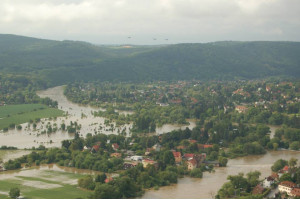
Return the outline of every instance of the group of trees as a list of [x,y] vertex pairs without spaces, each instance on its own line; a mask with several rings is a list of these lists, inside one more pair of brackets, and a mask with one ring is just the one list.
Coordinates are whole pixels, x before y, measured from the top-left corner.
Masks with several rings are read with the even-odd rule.
[[252,195],[251,193],[254,187],[260,182],[259,178],[261,174],[259,171],[254,171],[246,174],[246,178],[243,173],[239,173],[238,175],[231,175],[226,178],[230,182],[226,182],[221,188],[216,196],[216,198],[224,199],[233,198],[238,198],[240,197],[252,199],[250,198],[261,198],[264,196],[262,195]]
[[46,105],[50,107],[57,107],[57,102],[52,100],[49,98],[40,98],[36,93],[37,90],[45,89],[46,88],[46,84],[41,84],[41,80],[39,79],[33,78],[30,76],[20,75],[0,74],[0,84],[1,88],[0,93],[0,103],[4,103],[8,105],[15,104],[42,104]]

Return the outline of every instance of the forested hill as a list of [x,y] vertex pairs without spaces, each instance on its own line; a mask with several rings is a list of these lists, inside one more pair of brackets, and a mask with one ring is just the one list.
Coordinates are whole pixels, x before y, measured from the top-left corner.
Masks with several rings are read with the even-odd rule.
[[52,85],[62,84],[76,80],[114,80],[118,81],[171,80],[196,79],[208,80],[209,79],[225,79],[240,78],[245,79],[262,78],[272,76],[283,76],[300,77],[300,42],[220,42],[200,44],[182,44],[158,46],[99,46],[90,44],[85,42],[45,40],[12,35],[0,35],[0,73],[16,73],[38,76],[46,80]]

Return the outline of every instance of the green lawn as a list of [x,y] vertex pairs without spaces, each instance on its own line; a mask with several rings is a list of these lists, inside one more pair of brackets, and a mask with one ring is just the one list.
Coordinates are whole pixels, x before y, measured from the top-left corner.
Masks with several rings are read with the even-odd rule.
[[63,115],[63,111],[54,108],[50,108],[44,105],[38,104],[21,104],[23,105],[19,105],[1,106],[0,109],[0,121],[0,129],[6,128],[7,127],[11,124],[13,123],[17,125],[17,124],[21,124],[27,122],[31,120],[35,120],[37,118],[45,118],[62,116]]
[[13,115],[19,114],[27,112],[29,112],[40,109],[47,108],[47,106],[46,105],[38,104],[22,104],[18,105],[13,105],[1,106],[0,109],[0,118],[3,118],[8,116],[8,115],[12,116]]
[[[48,170],[44,171],[40,171],[36,177],[22,176],[15,176],[11,178],[0,180],[0,194],[4,192],[9,192],[10,188],[17,187],[21,189],[21,195],[27,198],[37,199],[67,199],[84,198],[88,198],[92,193],[92,191],[83,190],[78,188],[76,184],[71,184],[65,183],[59,179],[68,179],[63,181],[73,180],[77,181],[78,178],[85,176],[85,175],[76,174],[65,172],[60,172]],[[5,195],[1,195],[0,198],[5,198]],[[62,177],[57,176],[59,173]],[[56,180],[54,179],[59,178]],[[1,173],[0,176],[1,179]]]

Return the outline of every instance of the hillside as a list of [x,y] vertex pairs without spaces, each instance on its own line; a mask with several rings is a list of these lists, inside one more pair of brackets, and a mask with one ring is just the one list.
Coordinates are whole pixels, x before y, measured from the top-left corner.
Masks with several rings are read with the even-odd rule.
[[24,73],[36,75],[46,80],[52,85],[57,85],[62,84],[76,80],[92,80],[90,79],[125,81],[164,80],[199,79],[205,80],[210,79],[225,79],[240,78],[245,79],[262,78],[272,76],[288,76],[300,78],[300,42],[220,42],[200,44],[180,44],[164,46],[133,46],[129,48],[102,46],[98,46],[83,42],[71,41],[61,41],[45,40],[12,35],[0,35],[0,72],[5,73]]

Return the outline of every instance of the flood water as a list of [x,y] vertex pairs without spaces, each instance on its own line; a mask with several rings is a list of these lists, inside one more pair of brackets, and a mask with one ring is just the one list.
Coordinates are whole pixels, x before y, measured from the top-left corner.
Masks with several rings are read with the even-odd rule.
[[[42,119],[37,125],[36,129],[33,129],[31,124],[29,128],[27,123],[22,124],[23,129],[21,130],[14,129],[7,132],[6,133],[0,132],[0,146],[4,145],[17,147],[22,149],[27,148],[38,147],[39,145],[43,145],[47,147],[61,147],[61,140],[74,139],[74,134],[70,134],[65,131],[59,130],[61,124],[64,123],[68,126],[72,120],[72,122],[76,122],[81,125],[80,134],[84,136],[89,133],[96,134],[100,133],[107,134],[118,134],[124,129],[128,135],[132,127],[132,123],[124,125],[120,127],[116,127],[116,125],[113,121],[109,126],[104,125],[105,118],[99,117],[95,117],[91,114],[94,111],[104,110],[103,109],[80,105],[71,102],[67,100],[63,93],[64,88],[63,86],[60,86],[37,92],[40,97],[48,97],[58,102],[58,108],[64,111],[68,115],[64,117],[59,117],[56,119]],[[189,119],[190,125],[176,125],[166,124],[156,129],[156,134],[160,134],[177,129],[184,129],[189,126],[190,130],[196,126],[195,122]],[[59,129],[54,133],[42,133],[46,128],[46,124],[51,124],[52,127],[56,126]],[[132,112],[124,111],[119,111],[120,114],[132,114]]]
[[163,187],[158,190],[150,190],[146,192],[142,198],[147,199],[155,199],[159,198],[168,199],[178,199],[182,198],[187,199],[214,198],[218,191],[227,180],[227,176],[232,175],[236,175],[241,172],[245,174],[251,171],[257,170],[261,172],[260,180],[268,176],[271,174],[271,167],[275,161],[279,159],[283,159],[288,160],[293,157],[298,159],[300,162],[300,152],[294,151],[269,151],[265,155],[255,156],[248,156],[229,160],[227,166],[223,168],[215,168],[215,172],[211,173],[205,172],[202,179],[193,178],[187,177],[179,179],[178,184],[170,186]]
[[[83,137],[88,133],[118,134],[118,127],[112,130],[104,125],[104,118],[98,117],[94,117],[91,112],[101,109],[92,108],[92,107],[75,104],[67,100],[63,93],[63,85],[37,93],[42,97],[48,97],[58,102],[58,108],[66,112],[69,116],[59,117],[55,120],[43,119],[37,125],[36,131],[32,127],[28,128],[27,123],[22,124],[23,128],[21,131],[11,130],[6,133],[0,133],[0,145],[13,146],[20,148],[27,148],[36,147],[42,144],[48,147],[60,146],[62,140],[71,139],[75,136],[59,129],[56,133],[46,134],[40,134],[45,129],[47,122],[53,126],[56,124],[58,128],[63,121],[67,125],[75,121],[82,126],[80,133]],[[292,156],[300,161],[300,153],[293,151],[271,151],[264,155],[258,156],[250,156],[229,160],[227,168],[215,168],[215,173],[204,173],[203,179],[197,179],[186,177],[178,180],[178,184],[171,186],[163,187],[158,190],[150,190],[146,192],[143,198],[206,198],[213,198],[221,187],[226,181],[228,175],[235,175],[240,172],[247,173],[251,171],[258,170],[262,172],[261,178],[268,176],[271,172],[270,168],[275,161],[281,158],[289,160]],[[80,170],[72,168],[66,168],[53,165],[47,165],[27,170],[20,170],[4,172],[0,172],[0,179],[18,176],[34,176],[44,171],[50,170],[77,173],[95,174],[96,173],[88,170]],[[179,128],[183,129],[187,127],[191,129],[196,125],[194,121],[189,121],[191,125],[185,126],[167,124],[161,127],[157,128],[156,133],[165,133]],[[2,152],[2,159],[6,160],[18,157],[28,153],[28,151],[13,151],[3,154]],[[128,133],[130,128],[133,124],[128,124],[119,129],[125,128]],[[271,132],[270,137],[273,137],[277,127],[271,127]]]

